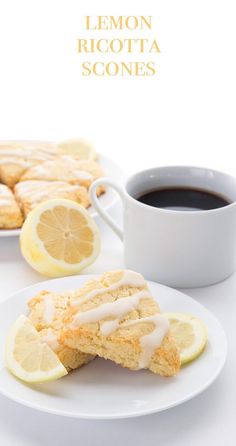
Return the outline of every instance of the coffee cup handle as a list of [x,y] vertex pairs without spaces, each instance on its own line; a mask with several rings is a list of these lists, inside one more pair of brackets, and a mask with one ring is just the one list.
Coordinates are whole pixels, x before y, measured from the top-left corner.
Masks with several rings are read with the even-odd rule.
[[99,198],[97,196],[97,188],[101,185],[108,186],[114,189],[120,196],[123,202],[124,196],[124,192],[120,185],[118,184],[114,181],[110,179],[106,178],[100,178],[95,181],[92,184],[89,191],[91,203],[95,209],[102,218],[111,228],[122,241],[123,241],[123,232],[121,228],[110,216],[106,210],[101,206]]

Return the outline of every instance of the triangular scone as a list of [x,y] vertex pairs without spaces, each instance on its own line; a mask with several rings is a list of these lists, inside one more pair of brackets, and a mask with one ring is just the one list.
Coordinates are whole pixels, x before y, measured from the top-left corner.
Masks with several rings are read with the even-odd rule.
[[80,289],[75,298],[71,300],[61,337],[61,342],[69,347],[73,348],[114,361],[124,367],[134,370],[145,368],[164,376],[171,376],[176,374],[180,367],[180,357],[175,344],[169,333],[169,323],[160,313],[158,304],[152,297],[145,281],[141,275],[132,271],[125,270],[121,271],[108,272],[102,275],[99,280],[90,282]]
[[71,297],[70,293],[59,294],[46,291],[42,291],[28,302],[29,312],[28,316],[35,327],[40,333],[42,340],[48,344],[52,348],[68,371],[78,368],[92,360],[94,358],[90,354],[84,353],[72,348],[65,346],[60,340],[60,333],[69,300]]
[[56,146],[50,143],[30,142],[18,142],[11,141],[7,142],[0,142],[0,181],[5,184],[12,188],[20,179],[26,170],[33,166],[41,163],[46,160],[53,159],[57,151]]
[[28,181],[20,182],[14,186],[14,190],[15,196],[20,205],[25,217],[33,209],[39,204],[47,200],[58,198],[64,198],[69,199],[78,203],[87,208],[90,204],[88,192],[83,186],[76,185],[72,185],[68,183],[61,181],[33,181]]
[[21,181],[35,180],[56,181],[64,181],[69,183],[83,186],[88,189],[92,183],[94,181],[104,175],[102,167],[95,161],[79,160],[71,156],[67,155],[56,156],[54,160],[48,160],[38,165],[36,165],[28,169],[21,178]]
[[19,206],[15,199],[15,198],[12,192],[6,185],[0,184],[0,229],[13,229],[21,227],[23,222],[23,217]]

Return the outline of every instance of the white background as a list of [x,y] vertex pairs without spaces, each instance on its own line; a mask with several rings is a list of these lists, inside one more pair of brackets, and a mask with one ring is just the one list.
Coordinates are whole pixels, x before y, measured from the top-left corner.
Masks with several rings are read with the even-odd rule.
[[[236,13],[234,0],[144,0],[140,1],[76,0],[0,0],[0,139],[34,139],[57,140],[79,136],[90,138],[99,150],[115,160],[128,172],[155,165],[174,164],[187,164],[208,166],[236,174],[235,156],[236,138],[235,126],[236,80],[235,46],[236,42]],[[0,440],[4,445],[61,445],[67,444],[101,445],[142,444],[187,445],[235,445],[235,394],[234,390],[235,358],[233,339],[235,335],[235,302],[236,276],[212,288],[188,291],[191,295],[207,306],[221,321],[230,340],[228,361],[222,375],[207,392],[181,407],[162,414],[141,419],[107,423],[85,422],[66,420],[30,411],[4,399],[0,401],[1,417]],[[82,35],[83,15],[111,15],[153,15],[154,31],[162,53],[156,57],[158,71],[156,78],[112,78],[86,79],[81,76],[81,58],[76,51],[76,39]],[[32,272],[22,260],[16,240],[1,240],[0,257],[1,294],[6,294],[38,280],[38,275]],[[111,263],[112,268],[122,265],[121,244],[108,232],[104,239],[102,256],[89,272],[104,270]]]
[[[233,156],[236,145],[235,121],[236,95],[235,81],[236,77],[235,48],[236,39],[235,14],[235,0],[144,0],[138,1],[80,0],[1,0],[0,8],[0,138],[42,139],[53,140],[82,135],[91,139],[102,152],[112,157],[129,170],[159,164],[186,164],[205,165],[231,171],[235,169]],[[83,15],[153,15],[153,29],[162,53],[156,57],[158,73],[155,78],[81,78],[81,56],[77,54],[77,39],[83,35]],[[109,37],[117,36],[114,31],[107,31]]]

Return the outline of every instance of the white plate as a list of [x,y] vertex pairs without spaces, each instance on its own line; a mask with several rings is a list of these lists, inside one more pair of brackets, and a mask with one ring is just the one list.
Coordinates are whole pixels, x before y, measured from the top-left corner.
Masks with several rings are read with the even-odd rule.
[[163,311],[173,311],[189,313],[199,317],[207,325],[209,333],[209,340],[207,348],[199,358],[183,368],[176,377],[166,378],[155,375],[148,371],[130,371],[103,359],[96,359],[89,364],[57,381],[32,386],[27,385],[13,377],[4,367],[3,354],[3,346],[8,328],[21,313],[27,313],[26,302],[35,294],[44,289],[59,292],[79,287],[94,276],[89,276],[76,276],[52,280],[35,285],[22,290],[13,295],[0,304],[0,337],[1,341],[0,360],[0,392],[7,397],[32,408],[55,414],[73,417],[93,419],[111,419],[133,417],[162,411],[182,403],[194,397],[204,390],[216,379],[224,364],[226,356],[227,346],[226,338],[223,329],[213,315],[201,305],[188,296],[173,289],[152,282],[148,283],[153,294],[157,299]]
[[[102,155],[99,155],[99,163],[104,169],[106,176],[112,178],[121,184],[124,182],[124,175],[121,168],[118,165],[108,158]],[[108,188],[105,194],[101,195],[99,199],[103,208],[110,211],[119,199],[118,195],[112,188]],[[0,229],[0,237],[4,237],[19,236],[21,229],[10,229],[12,230],[4,229]],[[90,206],[89,212],[93,218],[97,219],[98,215],[97,212]]]

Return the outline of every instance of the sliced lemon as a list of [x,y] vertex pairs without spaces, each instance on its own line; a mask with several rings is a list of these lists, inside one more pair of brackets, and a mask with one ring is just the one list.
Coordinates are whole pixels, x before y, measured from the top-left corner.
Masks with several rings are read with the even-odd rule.
[[197,318],[190,315],[179,313],[164,313],[164,316],[167,317],[170,323],[170,332],[174,339],[179,350],[180,354],[181,364],[185,364],[193,360],[201,354],[205,347],[207,342],[207,329],[203,322]]
[[86,160],[93,161],[96,159],[96,154],[94,149],[91,143],[84,139],[74,139],[72,140],[68,140],[60,142],[57,145],[59,149],[59,152],[66,155],[72,155],[77,157],[82,160]]
[[54,199],[43,203],[30,212],[22,227],[20,239],[20,244],[22,253],[27,262],[36,270],[42,274],[51,277],[56,277],[75,274],[90,264],[94,262],[100,251],[100,236],[98,228],[88,211],[78,204],[72,201],[64,199]]
[[68,372],[60,361],[57,356],[45,342],[42,342],[39,334],[28,318],[23,315],[21,315],[11,327],[7,339],[5,349],[5,359],[6,365],[10,372],[18,378],[24,381],[33,383],[54,380],[66,375]]

